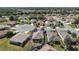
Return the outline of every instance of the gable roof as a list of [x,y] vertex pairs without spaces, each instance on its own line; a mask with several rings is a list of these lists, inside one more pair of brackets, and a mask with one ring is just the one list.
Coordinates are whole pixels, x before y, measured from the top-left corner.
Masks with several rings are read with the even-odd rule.
[[0,16],[0,21],[2,21],[7,20],[5,18],[1,17]]
[[23,25],[18,25],[18,27],[16,27],[16,30],[19,32],[31,31],[35,29],[36,28],[32,25],[25,24]]
[[10,40],[14,42],[17,42],[22,43],[27,40],[28,37],[29,39],[30,35],[31,34],[23,33],[18,33],[17,35],[13,36]]
[[51,16],[47,16],[47,20],[50,21],[54,20],[53,19],[53,17]]
[[38,51],[56,51],[56,49],[51,46],[47,44],[46,44]]
[[2,30],[4,31],[0,31],[0,38],[6,35],[8,31],[9,30]]
[[12,21],[8,22],[8,24],[9,25],[13,26],[17,24],[17,22],[15,21]]
[[51,31],[48,31],[46,32],[48,41],[51,41],[49,40],[53,39],[54,36],[52,35],[55,34]]
[[33,39],[43,39],[44,38],[43,33],[42,31],[36,31],[38,32],[34,32],[32,38]]
[[0,26],[0,30],[5,29],[5,27],[1,25]]

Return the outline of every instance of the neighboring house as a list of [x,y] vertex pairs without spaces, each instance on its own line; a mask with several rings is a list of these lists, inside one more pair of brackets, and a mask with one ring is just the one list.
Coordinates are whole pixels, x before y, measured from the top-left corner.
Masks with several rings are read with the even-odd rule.
[[18,15],[14,15],[13,17],[17,22],[18,18]]
[[74,23],[76,21],[73,19],[69,19],[65,22],[68,23]]
[[43,39],[44,39],[44,35],[42,31],[36,31],[38,32],[34,32],[32,36],[32,38],[33,42],[38,43],[42,43]]
[[56,34],[53,29],[47,28],[46,30],[47,38],[48,42],[51,42],[55,44],[59,44],[60,42],[60,40],[55,37],[56,35]]
[[40,19],[37,23],[41,26],[45,25],[43,24],[45,23],[41,20]]
[[79,20],[75,20],[72,24],[79,24]]
[[5,25],[0,25],[0,32],[2,30],[6,30],[10,28],[9,26]]
[[0,30],[5,30],[5,27],[1,25],[0,26]]
[[78,33],[79,31],[79,27],[75,29]]
[[26,15],[22,15],[22,20],[26,20]]
[[31,21],[31,25],[32,24],[36,22],[36,19],[31,19],[30,23]]
[[2,17],[0,17],[0,22],[2,22],[6,21],[6,19]]
[[17,21],[18,19],[18,15],[11,15],[10,18],[10,20],[14,20]]
[[34,16],[30,16],[30,19],[38,19]]
[[22,23],[26,23],[26,15],[22,15],[21,17],[21,21]]
[[67,38],[65,37],[69,34],[63,29],[63,31],[61,28],[57,27],[56,26],[56,30],[58,34],[63,41]]
[[15,21],[11,21],[7,23],[9,24],[7,25],[14,26],[18,23]]
[[48,31],[53,31],[56,30],[51,28],[51,27],[46,27],[45,30]]
[[45,28],[44,30],[44,26],[39,26],[41,27],[37,28],[38,31],[43,31],[41,32],[46,33]]
[[10,39],[10,43],[24,47],[22,46],[24,46],[26,42],[29,42],[27,41],[31,39],[30,38],[31,34],[25,33],[19,33],[17,34]]
[[52,40],[53,39],[54,39],[53,33],[54,34],[52,31],[46,31],[48,42]]
[[77,28],[79,28],[79,24],[77,24]]
[[46,44],[38,51],[58,51],[56,49],[51,46],[47,44]]
[[20,32],[31,31],[35,29],[36,28],[32,25],[24,24],[25,25],[20,25],[16,26],[16,31]]
[[51,16],[47,16],[47,21],[53,21],[53,17]]
[[0,39],[4,37],[5,37],[8,32],[8,30],[3,30],[1,31],[0,32]]
[[68,34],[66,30],[63,29],[63,30],[59,28],[56,28],[56,30],[61,39],[65,42],[70,42],[72,44],[76,44],[76,42],[73,37]]
[[52,22],[48,21],[45,21],[45,26],[49,26],[47,27],[51,26]]
[[18,15],[12,15],[10,16],[11,18],[12,16],[13,20],[17,21],[18,19]]

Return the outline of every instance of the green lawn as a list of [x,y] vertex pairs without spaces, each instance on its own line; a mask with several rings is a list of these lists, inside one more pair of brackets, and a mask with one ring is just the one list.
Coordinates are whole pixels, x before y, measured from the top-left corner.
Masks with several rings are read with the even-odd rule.
[[74,28],[78,27],[74,24],[69,24],[70,27]]
[[0,25],[7,25],[7,22],[0,22]]
[[31,50],[31,46],[30,45],[29,47],[30,43],[27,44],[23,47],[22,47],[15,45],[10,44],[10,43],[9,39],[5,38],[1,39],[0,40],[0,51],[27,51]]
[[59,51],[65,51],[65,49],[61,48],[60,45],[54,45],[54,48],[58,50]]

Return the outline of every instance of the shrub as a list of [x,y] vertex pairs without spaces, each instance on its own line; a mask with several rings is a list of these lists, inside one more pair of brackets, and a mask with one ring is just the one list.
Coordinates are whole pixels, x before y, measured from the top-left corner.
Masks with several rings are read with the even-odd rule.
[[79,37],[77,37],[76,41],[79,43]]
[[76,33],[73,33],[71,34],[73,38],[76,38],[77,37]]
[[1,13],[0,16],[1,17],[2,17]]
[[14,17],[12,16],[10,16],[9,20],[13,21],[14,19]]
[[6,35],[7,38],[10,38],[14,35],[12,31],[9,31]]
[[64,49],[64,46],[60,45],[61,48]]
[[69,33],[67,34],[71,34],[71,31],[70,30],[66,31]]

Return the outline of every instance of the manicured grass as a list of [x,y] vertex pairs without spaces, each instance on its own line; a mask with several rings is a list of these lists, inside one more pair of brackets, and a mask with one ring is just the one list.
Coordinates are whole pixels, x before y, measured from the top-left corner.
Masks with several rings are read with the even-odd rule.
[[4,39],[0,39],[0,51],[27,51],[31,50],[31,46],[30,43],[27,44],[23,47],[22,47],[15,45],[10,44],[10,40],[6,38],[2,38]]
[[7,25],[7,22],[0,22],[0,25]]
[[59,51],[65,51],[65,49],[61,48],[60,45],[54,45],[54,48],[58,50]]
[[78,27],[74,24],[69,24],[70,27],[74,28]]

